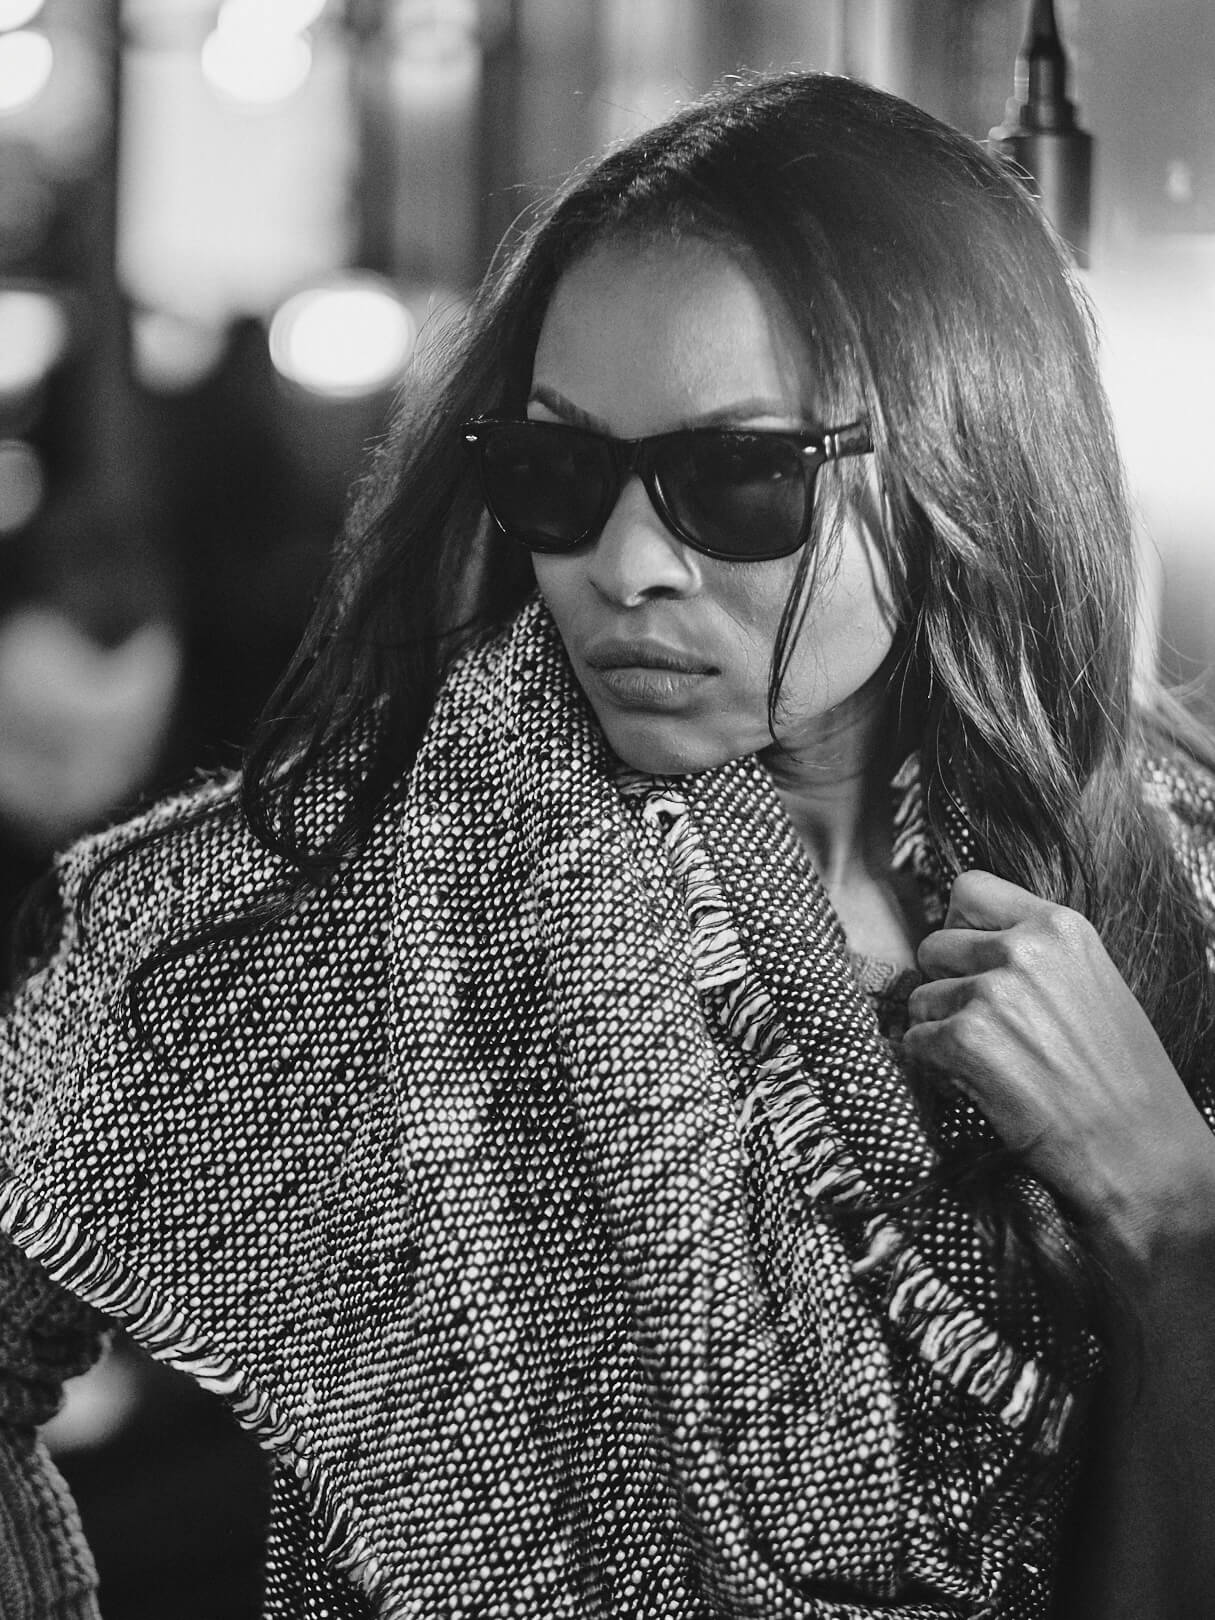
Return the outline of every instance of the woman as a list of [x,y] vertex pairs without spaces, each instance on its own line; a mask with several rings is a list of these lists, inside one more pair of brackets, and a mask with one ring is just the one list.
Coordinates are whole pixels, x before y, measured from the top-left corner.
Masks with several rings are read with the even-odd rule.
[[278,1461],[266,1612],[272,1615],[1017,1617],[1199,1614],[1212,1579],[1210,1339],[1215,1150],[1207,1124],[1213,793],[1201,743],[1132,704],[1133,573],[1128,521],[1086,318],[1035,209],[976,146],[901,102],[847,81],[797,74],[745,83],[689,108],[577,178],[492,274],[439,387],[410,402],[359,503],[331,590],[244,772],[67,855],[60,940],[8,1022],[5,1229],[62,1285],[228,1397]]

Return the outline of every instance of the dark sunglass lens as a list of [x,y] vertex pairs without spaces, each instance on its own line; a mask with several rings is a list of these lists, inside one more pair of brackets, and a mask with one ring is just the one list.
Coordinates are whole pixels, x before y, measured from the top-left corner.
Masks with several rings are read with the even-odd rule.
[[513,538],[537,550],[567,550],[595,531],[603,502],[605,481],[611,478],[610,461],[594,437],[561,427],[523,423],[495,428],[487,433],[482,445],[482,474],[487,503],[495,518]]
[[789,552],[801,541],[805,520],[809,486],[794,444],[761,435],[700,432],[672,440],[657,469],[661,491],[674,518],[690,537],[716,552],[742,559]]

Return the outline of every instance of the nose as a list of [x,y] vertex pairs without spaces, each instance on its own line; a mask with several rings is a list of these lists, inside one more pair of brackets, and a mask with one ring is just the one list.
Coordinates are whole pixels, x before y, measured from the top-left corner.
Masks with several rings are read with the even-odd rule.
[[693,595],[700,585],[699,555],[673,535],[658,515],[639,476],[633,475],[625,482],[613,510],[591,550],[589,572],[591,582],[605,599],[623,607],[657,598]]

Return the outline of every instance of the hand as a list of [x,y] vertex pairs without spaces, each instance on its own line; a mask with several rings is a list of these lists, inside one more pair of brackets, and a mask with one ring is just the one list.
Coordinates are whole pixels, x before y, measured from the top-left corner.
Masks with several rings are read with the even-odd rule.
[[1165,1239],[1215,1220],[1215,1140],[1175,1071],[1151,1023],[1111,961],[1095,929],[1084,917],[987,872],[971,869],[956,879],[944,928],[924,939],[917,957],[928,982],[913,991],[905,1050],[915,1060],[940,1072],[975,1101],[1006,1145],[1075,1209],[1108,1259],[1149,1264]]

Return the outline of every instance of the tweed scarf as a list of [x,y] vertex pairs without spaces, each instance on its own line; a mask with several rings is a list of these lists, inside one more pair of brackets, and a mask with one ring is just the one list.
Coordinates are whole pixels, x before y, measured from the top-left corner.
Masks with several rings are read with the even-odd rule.
[[[532,603],[504,636],[462,658],[445,684],[419,756],[342,879],[265,927],[197,931],[243,914],[289,875],[243,828],[232,783],[214,785],[77,847],[60,865],[66,920],[59,949],[16,1000],[0,1051],[6,1130],[0,1224],[58,1280],[161,1356],[222,1393],[277,1460],[279,1481],[266,1613],[295,1620],[342,1616],[836,1620],[1043,1616],[1092,1355],[1066,1354],[1031,1287],[1006,1297],[968,1211],[947,1192],[908,1205],[904,1197],[938,1162],[919,1107],[852,971],[840,926],[760,764],[748,758],[688,779],[645,779],[619,769],[576,686],[550,620]],[[948,864],[926,833],[914,759],[895,782],[896,858],[917,875],[930,923],[944,914]],[[362,742],[353,737],[317,777],[304,830],[320,835],[341,809]],[[1021,1175],[1007,1194],[1066,1237],[1050,1197]],[[936,1136],[983,1136],[983,1121],[954,1099]]]

